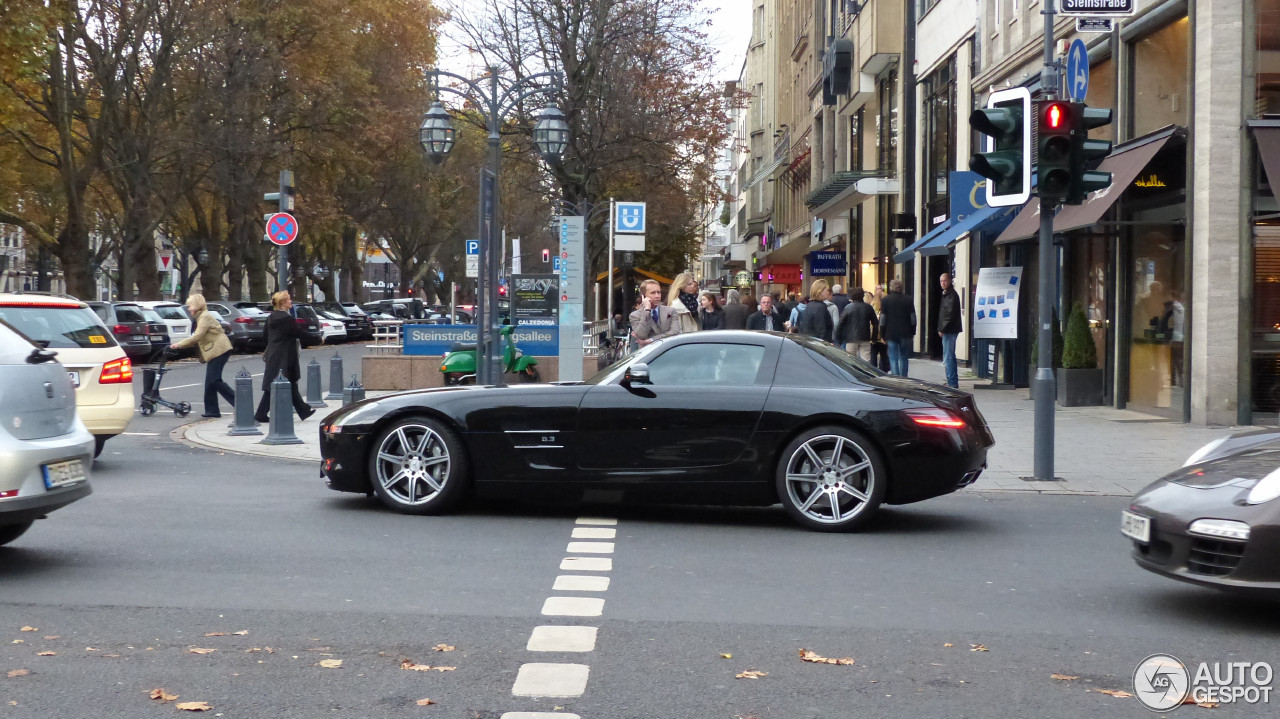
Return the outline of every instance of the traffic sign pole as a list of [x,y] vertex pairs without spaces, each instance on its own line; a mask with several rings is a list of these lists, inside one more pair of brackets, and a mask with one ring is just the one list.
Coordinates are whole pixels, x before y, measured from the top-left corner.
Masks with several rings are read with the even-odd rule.
[[[1054,473],[1054,451],[1056,383],[1052,366],[1053,348],[1052,334],[1054,286],[1058,261],[1052,244],[1053,224],[1057,200],[1042,195],[1040,201],[1040,226],[1038,248],[1038,352],[1036,373],[1033,382],[1035,406],[1033,432],[1033,480],[1052,481],[1056,479]],[[1054,36],[1055,0],[1044,0],[1044,63],[1041,79],[1045,104],[1056,99],[1059,82],[1054,61]]]

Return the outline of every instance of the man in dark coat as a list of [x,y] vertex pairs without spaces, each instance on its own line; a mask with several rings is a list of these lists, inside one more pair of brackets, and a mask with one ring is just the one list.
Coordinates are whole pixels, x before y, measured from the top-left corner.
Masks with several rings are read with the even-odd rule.
[[864,291],[860,288],[855,288],[851,294],[850,301],[841,313],[840,320],[836,330],[836,345],[843,345],[847,352],[870,363],[871,358],[871,344],[876,318],[874,308],[864,300]]
[[266,325],[267,346],[264,355],[266,366],[263,377],[264,392],[255,414],[255,419],[260,422],[268,422],[271,405],[271,384],[282,372],[290,384],[293,406],[301,420],[306,420],[315,410],[309,406],[297,388],[300,377],[299,354],[298,346],[303,334],[290,310],[292,302],[288,292],[282,291],[272,295],[273,312],[269,315]]
[[747,320],[746,330],[784,331],[783,318],[774,309],[772,305],[772,297],[768,295],[762,295],[759,304],[761,309],[750,316]]
[[844,293],[844,286],[840,284],[835,284],[832,288],[832,294],[830,300],[837,308],[837,313],[842,313],[851,300],[850,296]]
[[956,354],[956,346],[958,335],[962,330],[962,311],[959,296],[953,287],[949,273],[944,273],[940,275],[941,296],[937,329],[943,345],[943,363],[947,385],[953,388],[958,388],[958,366]]
[[737,289],[731,289],[726,294],[727,301],[723,308],[725,329],[734,330],[746,329],[746,324],[749,313],[747,306],[741,302],[740,295]]
[[908,363],[911,352],[911,345],[916,326],[916,316],[914,302],[903,294],[903,282],[895,278],[889,282],[889,293],[881,301],[882,323],[882,336],[888,347],[891,373],[900,376],[908,376]]

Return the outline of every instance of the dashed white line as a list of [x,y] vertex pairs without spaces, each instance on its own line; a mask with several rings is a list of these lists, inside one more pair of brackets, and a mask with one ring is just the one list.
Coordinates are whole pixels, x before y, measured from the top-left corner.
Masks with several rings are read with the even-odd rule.
[[605,600],[600,598],[568,597],[553,596],[546,599],[541,614],[548,616],[571,616],[592,617],[601,616]]
[[610,542],[570,542],[567,546],[566,553],[599,554],[613,554],[616,543]]
[[598,628],[585,626],[557,626],[545,625],[535,627],[526,647],[528,651],[545,652],[589,652],[594,651]]
[[574,539],[615,539],[617,530],[611,528],[577,527],[573,529],[571,536]]
[[617,526],[617,518],[603,518],[581,517],[576,520],[576,524],[587,525]]
[[527,663],[520,667],[512,692],[516,696],[563,698],[572,698],[581,697],[585,691],[589,673],[589,667],[583,664]]
[[578,591],[603,592],[609,588],[610,578],[603,576],[573,575],[559,575],[553,586],[553,591]]
[[501,715],[500,719],[580,719],[580,715],[556,712],[508,712]]
[[560,569],[566,571],[612,571],[612,558],[582,557],[565,557],[560,564]]

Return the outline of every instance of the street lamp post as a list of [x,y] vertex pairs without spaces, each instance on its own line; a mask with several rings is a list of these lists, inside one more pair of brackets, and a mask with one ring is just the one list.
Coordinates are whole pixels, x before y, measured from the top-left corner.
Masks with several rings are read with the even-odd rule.
[[[499,201],[497,181],[501,161],[500,128],[502,118],[526,98],[539,93],[559,93],[564,75],[555,71],[536,74],[502,85],[496,66],[489,66],[488,86],[455,74],[435,69],[430,70],[435,99],[424,117],[419,129],[419,139],[431,162],[440,163],[452,148],[456,136],[448,114],[439,100],[439,92],[450,92],[483,109],[486,118],[488,158],[487,166],[481,173],[479,247],[481,268],[477,298],[478,356],[476,384],[503,385],[502,368],[496,366],[496,348],[498,344],[498,254],[502,246],[499,237]],[[556,164],[567,146],[569,129],[563,113],[555,106],[540,110],[533,132],[533,140],[541,157],[550,164]],[[462,82],[463,89],[439,85],[441,75]]]

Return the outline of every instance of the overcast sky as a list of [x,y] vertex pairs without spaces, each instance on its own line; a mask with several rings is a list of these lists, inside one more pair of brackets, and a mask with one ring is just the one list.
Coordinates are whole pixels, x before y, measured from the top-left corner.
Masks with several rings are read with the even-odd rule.
[[[712,25],[709,29],[709,39],[718,52],[716,80],[736,79],[745,56],[751,29],[752,0],[698,0],[711,13]],[[442,68],[465,74],[476,74],[477,67],[466,67],[473,61],[461,46],[452,39],[459,33],[447,25],[440,41],[439,55]],[[482,6],[475,0],[440,0],[442,6],[459,8],[465,13],[472,7]]]

